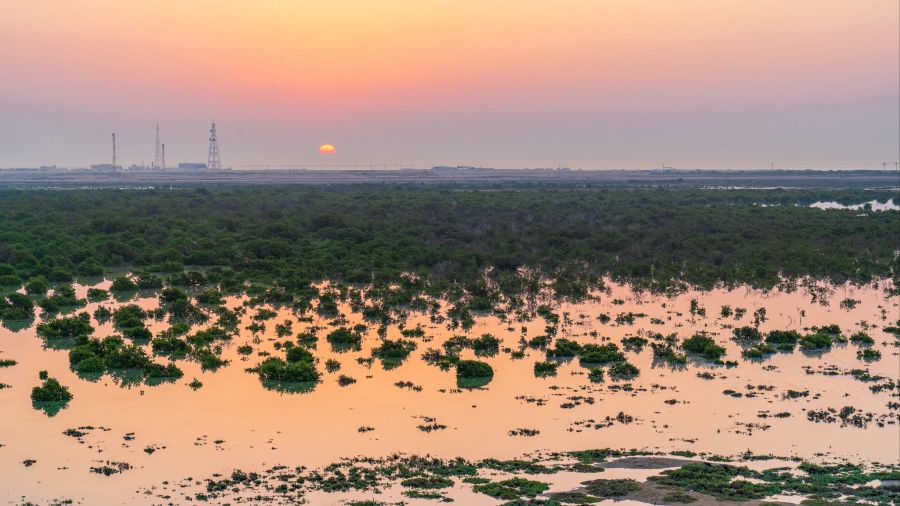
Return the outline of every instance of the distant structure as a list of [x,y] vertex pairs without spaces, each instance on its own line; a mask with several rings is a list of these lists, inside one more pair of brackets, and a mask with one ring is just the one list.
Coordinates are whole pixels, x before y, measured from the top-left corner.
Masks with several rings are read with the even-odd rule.
[[156,126],[155,153],[153,165],[151,167],[152,169],[156,169],[158,170],[162,168],[164,163],[162,159],[163,155],[161,149],[161,145],[159,133],[159,126],[157,123]]
[[451,173],[466,171],[473,172],[483,172],[496,170],[491,167],[460,166],[433,166],[430,170],[434,172]]
[[97,172],[115,172],[122,168],[121,167],[115,166],[109,163],[104,163],[100,164],[94,164],[90,165],[90,170]]
[[210,131],[208,160],[206,167],[211,170],[221,170],[221,163],[217,138],[215,121],[213,121]]
[[161,169],[164,170],[166,169],[165,158],[165,145],[164,143],[160,146],[162,147],[161,160]]
[[202,163],[178,163],[178,170],[200,170],[207,169],[209,165]]
[[112,132],[112,170],[115,171],[116,169],[116,134]]

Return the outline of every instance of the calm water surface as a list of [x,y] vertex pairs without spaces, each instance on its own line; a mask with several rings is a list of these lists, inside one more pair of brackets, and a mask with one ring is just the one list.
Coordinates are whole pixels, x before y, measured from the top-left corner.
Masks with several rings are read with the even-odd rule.
[[[412,314],[406,327],[422,326],[427,337],[415,339],[419,348],[399,367],[386,371],[377,359],[369,367],[355,359],[368,356],[380,340],[371,328],[360,351],[335,354],[324,337],[331,328],[325,318],[303,323],[286,307],[258,335],[245,330],[257,308],[249,308],[235,337],[222,354],[232,363],[216,372],[201,372],[196,362],[178,361],[186,376],[175,383],[122,387],[108,375],[97,382],[84,381],[69,370],[67,351],[45,349],[33,326],[16,331],[0,328],[0,357],[19,361],[16,366],[0,369],[0,381],[11,386],[0,391],[0,499],[12,503],[69,498],[88,504],[166,503],[155,495],[161,483],[268,467],[276,464],[315,467],[356,455],[381,456],[397,452],[445,457],[510,458],[541,450],[571,450],[606,447],[736,454],[747,450],[762,454],[894,463],[900,461],[897,413],[887,403],[898,402],[895,391],[874,392],[845,372],[859,367],[897,381],[900,377],[897,341],[881,327],[895,324],[900,314],[897,300],[886,295],[883,287],[830,287],[826,305],[807,290],[762,292],[743,288],[664,297],[634,292],[616,284],[597,301],[562,305],[559,337],[600,344],[649,331],[688,337],[700,330],[709,332],[740,365],[729,369],[698,360],[679,370],[653,364],[651,348],[625,354],[642,372],[633,381],[592,384],[577,360],[562,363],[555,378],[534,378],[533,365],[545,355],[529,348],[524,359],[514,360],[505,352],[483,359],[494,367],[495,377],[483,390],[457,390],[454,371],[443,371],[420,360],[421,354],[457,333],[475,337],[488,332],[504,340],[501,347],[518,348],[519,338],[543,334],[546,321],[504,322],[494,316],[479,317],[468,333],[431,323],[427,314]],[[767,314],[762,331],[839,324],[845,336],[866,327],[883,359],[867,364],[857,358],[858,347],[848,343],[821,354],[779,353],[762,362],[745,361],[731,338],[731,326],[751,325],[754,311],[765,306]],[[275,348],[275,323],[292,320],[294,335],[314,324],[323,328],[315,354],[324,379],[311,392],[290,394],[267,390],[246,368],[258,365],[262,349],[283,357]],[[29,395],[40,370],[46,370],[74,393],[74,401],[52,418],[32,407]],[[808,421],[806,411],[846,406],[874,414],[874,420],[864,428]],[[633,325],[601,324],[598,314],[643,313]],[[496,504],[492,499],[457,486],[456,500],[462,504]],[[127,462],[132,468],[110,477],[88,471],[107,462]],[[718,317],[721,305],[748,309],[742,320]],[[584,475],[555,475],[554,488],[577,484]],[[647,471],[610,470],[603,477],[646,477]],[[308,497],[312,504],[336,503],[340,497],[315,492]],[[92,425],[81,441],[62,433],[67,429]],[[96,337],[114,334],[112,324],[93,323]],[[324,363],[330,357],[341,362],[341,371],[326,374]],[[416,428],[433,420],[447,428],[427,433]],[[697,299],[707,316],[691,316],[690,299]],[[159,306],[156,297],[133,299],[145,309]],[[514,429],[538,430],[536,437],[510,436]],[[342,388],[336,380],[341,373],[358,381]],[[243,358],[235,348],[250,343],[254,354]],[[787,390],[810,391],[807,397],[785,398]],[[846,297],[860,301],[852,310],[839,305]],[[394,386],[399,381],[412,381],[421,391]],[[149,320],[154,335],[169,323]],[[362,321],[342,304],[350,324]],[[759,417],[762,413],[791,413],[787,418]],[[186,385],[196,377],[204,386],[195,391]],[[629,424],[614,419],[620,412],[634,418]],[[116,306],[109,301],[87,305],[90,314],[100,305]],[[239,307],[244,299],[229,298],[228,307]],[[399,328],[391,327],[387,337],[400,338]],[[723,394],[726,389],[744,394],[739,398]],[[699,378],[698,372],[712,372],[714,379]],[[76,286],[81,297],[88,287]],[[475,358],[470,349],[462,358]]]

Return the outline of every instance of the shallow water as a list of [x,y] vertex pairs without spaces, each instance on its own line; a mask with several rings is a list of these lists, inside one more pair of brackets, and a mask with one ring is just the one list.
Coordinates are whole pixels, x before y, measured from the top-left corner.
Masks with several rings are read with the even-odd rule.
[[[483,389],[458,391],[453,370],[443,371],[420,360],[421,354],[457,333],[475,337],[488,332],[504,340],[501,347],[518,348],[519,337],[542,335],[546,321],[502,322],[495,316],[482,316],[468,333],[431,323],[427,314],[412,314],[406,328],[422,325],[427,337],[414,339],[419,347],[400,367],[386,371],[376,359],[370,368],[355,359],[369,356],[379,339],[371,327],[359,352],[334,353],[324,337],[330,329],[326,318],[304,323],[284,307],[257,337],[246,329],[257,309],[250,307],[239,325],[241,332],[222,352],[232,363],[216,372],[201,372],[196,362],[178,361],[186,376],[172,384],[121,388],[107,374],[98,383],[82,380],[69,370],[67,351],[45,349],[33,326],[19,331],[0,329],[0,358],[15,359],[18,365],[0,369],[0,381],[12,387],[0,391],[0,473],[6,502],[70,498],[90,504],[165,503],[151,492],[164,481],[199,480],[215,473],[266,468],[275,464],[321,466],[352,455],[382,456],[397,452],[445,457],[510,458],[539,450],[572,450],[603,447],[735,454],[748,450],[758,454],[898,463],[900,443],[896,412],[887,403],[897,402],[896,391],[871,392],[866,384],[846,374],[820,375],[830,365],[841,371],[862,368],[895,380],[900,379],[900,362],[895,338],[881,329],[900,317],[897,298],[889,298],[881,287],[830,287],[826,305],[808,290],[762,292],[745,288],[666,297],[634,292],[627,287],[614,285],[596,301],[565,305],[555,311],[562,316],[559,336],[586,342],[615,342],[643,330],[688,337],[698,330],[709,331],[739,365],[729,369],[696,359],[681,371],[653,365],[651,348],[625,354],[642,372],[629,382],[590,383],[577,359],[561,364],[556,378],[534,378],[533,363],[544,359],[543,351],[527,349],[525,359],[512,360],[507,352],[481,359],[494,367],[494,379]],[[760,363],[742,359],[739,346],[730,340],[732,325],[751,325],[755,309],[768,309],[761,331],[838,324],[846,336],[867,325],[883,358],[869,365],[856,358],[857,347],[848,343],[821,354],[779,353]],[[255,375],[243,371],[261,362],[260,349],[284,356],[273,348],[275,323],[291,319],[295,334],[314,324],[323,327],[315,353],[324,380],[310,392],[290,394],[265,389]],[[40,370],[47,370],[75,395],[67,407],[51,418],[32,407],[29,395]],[[805,410],[848,407],[872,413],[886,425],[860,428],[808,421]],[[92,473],[88,469],[107,461],[129,463],[133,468],[110,477]],[[601,324],[598,314],[646,313],[631,325]],[[498,502],[460,487],[462,504],[492,504]],[[742,320],[717,317],[723,304],[748,309]],[[623,412],[635,419],[629,423],[614,421],[604,428],[585,427]],[[82,444],[62,431],[92,425]],[[428,418],[448,428],[427,433],[416,428]],[[691,298],[707,309],[707,317],[694,317],[688,312]],[[112,325],[93,322],[96,337],[113,334]],[[324,361],[331,358],[341,361],[341,371],[324,373]],[[535,437],[509,436],[509,431],[522,428],[540,431]],[[318,493],[308,496],[313,505],[338,500]],[[791,413],[789,418],[758,418],[762,411]],[[335,380],[341,373],[359,382],[342,388]],[[159,304],[153,296],[132,301],[151,309]],[[810,392],[808,397],[784,399],[788,389]],[[255,354],[243,358],[235,349],[248,342]],[[393,385],[406,380],[422,387],[419,392]],[[852,310],[839,306],[846,297],[860,301]],[[351,325],[363,320],[340,305]],[[757,396],[735,398],[722,393],[728,389]],[[169,324],[149,320],[154,335]],[[204,383],[196,392],[186,386],[195,377]],[[111,301],[86,306],[91,315],[98,305],[115,306]],[[713,372],[715,379],[699,379],[697,372]],[[399,328],[391,327],[387,337],[400,338]],[[228,307],[238,307],[243,299],[229,298]],[[462,358],[473,358],[472,350],[465,350]],[[572,322],[561,323],[566,312]],[[632,391],[619,388],[630,382]],[[362,425],[375,430],[358,432]],[[79,297],[88,287],[78,286]]]
[[895,211],[900,210],[900,205],[893,202],[893,198],[885,202],[881,202],[874,200],[860,204],[850,205],[844,205],[837,202],[829,201],[830,202],[818,201],[812,204],[808,207],[823,209],[834,209],[857,210],[864,209],[867,205],[873,211]]

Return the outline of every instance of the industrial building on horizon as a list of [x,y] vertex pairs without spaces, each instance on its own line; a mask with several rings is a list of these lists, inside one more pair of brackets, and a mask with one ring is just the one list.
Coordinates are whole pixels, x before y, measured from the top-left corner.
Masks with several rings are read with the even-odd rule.
[[[223,169],[218,144],[216,124],[213,120],[209,133],[209,139],[208,158],[206,163],[200,162],[186,162],[178,163],[177,170],[230,170],[230,168]],[[155,149],[153,161],[149,167],[142,164],[132,164],[128,166],[128,171],[163,171],[167,170],[165,158],[165,143],[161,142],[159,124],[157,123],[155,129]],[[123,167],[117,163],[116,142],[116,134],[112,133],[112,163],[100,163],[90,165],[89,169],[93,171],[116,172],[123,171]]]

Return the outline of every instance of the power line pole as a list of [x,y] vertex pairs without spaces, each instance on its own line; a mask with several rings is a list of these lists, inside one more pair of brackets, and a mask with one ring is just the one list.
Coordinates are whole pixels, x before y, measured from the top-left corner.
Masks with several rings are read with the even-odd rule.
[[159,132],[159,126],[157,122],[156,127],[155,154],[152,169],[160,169],[162,165],[162,161],[161,146]]
[[210,129],[209,146],[209,150],[207,168],[211,170],[221,170],[221,163],[219,149],[217,140],[216,125],[214,120]]

